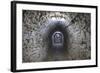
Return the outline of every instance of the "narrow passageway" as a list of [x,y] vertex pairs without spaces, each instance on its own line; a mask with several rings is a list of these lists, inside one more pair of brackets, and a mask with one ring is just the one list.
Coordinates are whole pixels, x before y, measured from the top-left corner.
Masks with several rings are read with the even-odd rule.
[[48,54],[46,55],[48,55],[46,59],[46,61],[57,61],[66,60],[66,56],[65,53],[67,53],[67,49],[66,51],[67,45],[67,40],[66,42],[67,38],[67,33],[65,28],[64,28],[66,23],[64,21],[60,20],[58,20],[52,21],[52,19],[50,20],[51,24],[50,23],[48,27],[51,26],[50,28],[45,31],[46,35],[45,37],[47,37],[45,42],[49,43],[46,45],[48,45],[48,49],[47,50]]
[[57,61],[62,60],[64,52],[63,47],[64,49],[63,45],[64,47],[64,37],[63,33],[59,31],[55,31],[52,35],[52,39],[51,37],[52,43],[52,53],[51,51],[52,55],[52,60]]
[[28,62],[34,62],[55,61],[72,60],[84,60],[91,59],[91,14],[89,13],[85,13],[71,12],[67,12],[49,11],[43,11],[27,10],[23,10],[23,18],[22,23],[23,21],[22,30],[22,43],[23,41],[22,50],[22,59],[23,63]]

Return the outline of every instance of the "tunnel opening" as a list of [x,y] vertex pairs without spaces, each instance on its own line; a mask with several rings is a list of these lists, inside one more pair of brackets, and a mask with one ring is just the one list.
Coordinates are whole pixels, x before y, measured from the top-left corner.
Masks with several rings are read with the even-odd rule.
[[52,47],[58,48],[58,49],[63,47],[64,42],[64,38],[63,33],[59,31],[55,31],[52,35],[52,40],[51,38],[52,43]]
[[[53,26],[49,28],[47,32],[47,38],[46,39],[48,47],[47,51],[47,55],[49,56],[46,56],[51,58],[49,59],[54,61],[55,59],[55,61],[64,60],[59,58],[64,58],[63,57],[63,55],[66,53],[67,49],[67,45],[68,41],[67,37],[67,33],[65,29],[64,23],[58,21],[52,25]],[[54,34],[56,36],[56,38],[54,38]],[[59,37],[58,39],[57,37],[57,35]],[[56,44],[59,43],[59,45]],[[54,56],[59,56],[57,57]],[[47,59],[48,59],[48,58],[47,57]],[[62,57],[61,57],[61,56],[62,56]]]

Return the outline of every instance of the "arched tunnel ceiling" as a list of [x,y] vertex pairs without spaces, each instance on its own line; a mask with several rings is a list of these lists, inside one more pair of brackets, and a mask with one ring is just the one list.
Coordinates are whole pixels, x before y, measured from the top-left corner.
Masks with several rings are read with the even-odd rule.
[[[79,60],[90,59],[91,57],[91,44],[90,46],[91,40],[90,42],[91,36],[91,28],[90,24],[91,20],[90,21],[91,14],[87,13],[82,13],[66,12],[42,11],[24,10],[23,11],[23,37],[22,35],[23,41],[23,50],[22,48],[23,56],[23,62],[36,62],[47,61],[64,60]],[[57,55],[52,52],[50,52],[50,49],[52,49],[52,47],[50,47],[50,38],[48,37],[49,33],[53,32],[52,30],[56,31],[55,28],[63,30],[63,34],[64,34],[66,39],[63,40],[67,41],[65,43],[64,52],[61,54]],[[58,28],[58,25],[60,26],[60,28]],[[59,24],[58,24],[57,23],[59,22]]]

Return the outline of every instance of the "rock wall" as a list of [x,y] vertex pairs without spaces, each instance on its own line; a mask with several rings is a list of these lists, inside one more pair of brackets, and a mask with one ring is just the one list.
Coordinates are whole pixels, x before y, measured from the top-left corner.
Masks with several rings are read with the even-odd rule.
[[[50,26],[48,26],[48,20],[53,19],[51,18],[56,18],[54,19],[58,20],[63,18],[66,22],[65,27],[64,25],[65,29],[66,34],[67,32],[67,37],[66,39],[67,43],[64,43],[68,46],[64,48],[66,49],[66,50],[63,56],[58,56],[61,57],[61,60],[79,60],[90,59],[91,57],[91,30],[90,26],[91,28],[91,22],[90,24],[91,20],[90,21],[91,17],[91,14],[87,13],[81,13],[67,12],[63,12],[41,11],[25,10],[23,10],[23,18],[22,22],[23,21],[22,25],[23,29],[22,34],[23,32],[22,41],[23,41],[22,56],[23,59],[21,60],[24,62],[34,62],[49,61],[53,61],[54,59],[48,55],[48,50],[50,49],[47,44],[49,42],[46,39],[44,40],[45,33],[49,33],[43,29],[47,29],[50,28]],[[54,27],[52,26],[51,26],[52,29]]]

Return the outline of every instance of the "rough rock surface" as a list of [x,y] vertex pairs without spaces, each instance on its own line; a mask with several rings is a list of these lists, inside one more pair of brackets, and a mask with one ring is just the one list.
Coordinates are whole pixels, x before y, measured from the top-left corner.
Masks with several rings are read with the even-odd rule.
[[39,11],[27,10],[23,10],[23,18],[22,22],[23,21],[22,25],[23,29],[22,34],[23,32],[22,41],[23,41],[22,56],[23,59],[21,60],[24,62],[34,62],[49,61],[53,61],[55,57],[56,56],[52,57],[51,58],[50,53],[48,56],[48,49],[50,49],[47,44],[47,41],[43,39],[45,35],[44,34],[44,33],[48,32],[43,29],[47,29],[49,28],[46,22],[47,21],[52,18],[54,17],[55,19],[59,19],[64,18],[62,19],[66,20],[67,24],[65,26],[65,31],[66,31],[68,36],[67,37],[67,44],[66,42],[67,47],[65,48],[66,50],[63,56],[61,55],[59,55],[60,60],[79,60],[90,59],[91,57],[91,27],[90,29],[91,25],[90,26],[91,19],[90,21],[91,15],[88,13],[82,13],[66,12],[61,12]]

